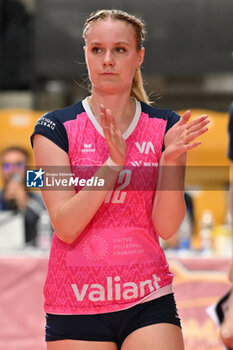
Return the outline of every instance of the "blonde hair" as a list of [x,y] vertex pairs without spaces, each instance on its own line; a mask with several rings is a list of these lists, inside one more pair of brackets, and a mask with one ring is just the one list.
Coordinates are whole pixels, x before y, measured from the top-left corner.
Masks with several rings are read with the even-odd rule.
[[[145,39],[146,34],[143,22],[138,18],[123,11],[114,9],[110,10],[102,9],[104,10],[99,10],[95,12],[91,13],[90,17],[85,21],[83,32],[83,37],[85,41],[86,35],[89,28],[92,23],[99,20],[105,20],[107,19],[124,21],[132,25],[135,31],[136,37],[136,42],[137,50],[140,51],[143,47],[143,43]],[[142,76],[141,72],[139,67],[135,72],[132,84],[131,91],[130,95],[134,97],[138,100],[142,101],[149,104],[150,102],[146,92],[144,88]]]

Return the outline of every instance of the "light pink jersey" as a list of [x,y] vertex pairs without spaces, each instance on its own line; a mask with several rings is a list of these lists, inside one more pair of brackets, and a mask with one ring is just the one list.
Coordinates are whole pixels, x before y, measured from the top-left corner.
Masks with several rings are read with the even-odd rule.
[[[47,278],[44,289],[45,301],[45,311],[50,313],[65,314],[89,314],[110,312],[125,309],[137,304],[172,292],[172,276],[158,238],[152,224],[152,208],[158,173],[158,162],[162,151],[165,132],[175,123],[179,120],[179,116],[173,111],[152,108],[144,103],[136,101],[136,110],[134,118],[130,126],[123,136],[127,145],[127,157],[124,169],[120,172],[114,188],[108,195],[96,214],[73,244],[69,245],[62,241],[54,234],[49,261]],[[83,177],[87,167],[93,172],[106,161],[109,155],[101,127],[97,122],[90,109],[86,98],[85,100],[65,109],[49,113],[40,118],[35,128],[34,134],[41,134],[47,137],[68,153],[71,165],[77,176]]]

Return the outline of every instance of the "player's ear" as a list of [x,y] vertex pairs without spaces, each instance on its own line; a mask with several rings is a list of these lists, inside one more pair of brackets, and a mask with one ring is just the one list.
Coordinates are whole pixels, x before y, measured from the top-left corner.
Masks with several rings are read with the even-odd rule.
[[139,52],[138,61],[138,66],[141,66],[143,62],[145,53],[145,49],[143,46],[142,48]]

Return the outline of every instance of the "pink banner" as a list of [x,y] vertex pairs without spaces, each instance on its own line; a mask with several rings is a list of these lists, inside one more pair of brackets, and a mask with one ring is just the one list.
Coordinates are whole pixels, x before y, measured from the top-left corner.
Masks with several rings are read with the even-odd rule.
[[47,264],[47,257],[0,257],[0,274],[1,278],[0,289],[0,350],[45,350],[46,346],[44,340],[44,327],[43,296],[42,290],[46,272]]
[[181,317],[186,350],[222,350],[223,348],[218,336],[218,328],[210,318],[206,311],[206,308],[217,301],[219,297],[229,290],[230,286],[227,280],[227,274],[230,264],[229,259],[209,258],[198,257],[196,258],[169,258],[170,268],[174,275],[174,286],[178,310]]
[[[45,322],[43,308],[43,286],[46,274],[47,262],[47,257],[33,257],[35,256],[13,257],[8,256],[0,258],[0,275],[1,279],[0,288],[0,350],[6,349],[11,350],[45,350],[44,333]],[[218,338],[217,328],[206,312],[206,308],[215,301],[229,289],[229,285],[227,281],[227,273],[229,265],[229,259],[205,258],[178,258],[170,257],[169,260],[170,267],[174,274],[174,285],[177,304],[182,321],[183,331],[185,340],[186,350],[223,350],[222,346]]]

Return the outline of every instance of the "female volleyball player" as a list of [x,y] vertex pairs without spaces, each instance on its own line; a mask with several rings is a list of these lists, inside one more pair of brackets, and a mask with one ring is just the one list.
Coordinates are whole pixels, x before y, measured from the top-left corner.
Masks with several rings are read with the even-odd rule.
[[87,168],[98,181],[89,188],[87,184],[80,189],[80,183],[74,183],[71,191],[43,191],[43,197],[55,231],[52,244],[47,277],[44,289],[46,318],[46,340],[48,350],[99,350],[135,350],[139,349],[158,350],[183,350],[183,340],[172,288],[172,276],[159,242],[159,236],[165,239],[171,237],[177,230],[185,214],[185,206],[183,189],[186,152],[200,144],[195,139],[206,131],[207,115],[189,122],[191,111],[186,112],[182,119],[174,111],[152,108],[148,103],[148,99],[143,87],[140,70],[144,55],[143,41],[145,33],[142,22],[133,16],[119,10],[101,10],[93,14],[87,19],[83,33],[85,58],[92,88],[89,97],[67,108],[48,113],[38,121],[33,136],[35,163],[41,166],[64,166],[74,171],[79,180]]

